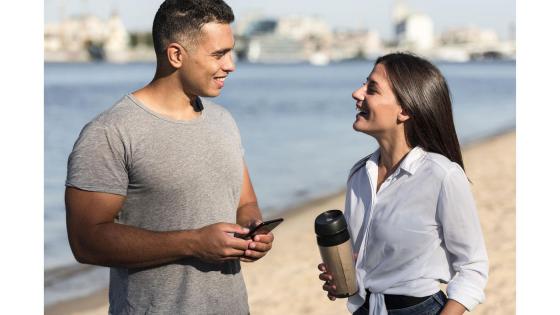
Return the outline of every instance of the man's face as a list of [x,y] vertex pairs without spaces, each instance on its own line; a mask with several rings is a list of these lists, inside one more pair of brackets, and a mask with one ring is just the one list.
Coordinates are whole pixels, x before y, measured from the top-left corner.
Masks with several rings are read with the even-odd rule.
[[188,94],[207,97],[214,97],[219,95],[221,88],[223,88],[225,79],[229,73],[235,71],[235,65],[233,61],[233,55],[234,38],[232,30],[229,24],[211,22],[203,25],[200,36],[196,45],[188,50],[185,61],[179,70],[184,91]]

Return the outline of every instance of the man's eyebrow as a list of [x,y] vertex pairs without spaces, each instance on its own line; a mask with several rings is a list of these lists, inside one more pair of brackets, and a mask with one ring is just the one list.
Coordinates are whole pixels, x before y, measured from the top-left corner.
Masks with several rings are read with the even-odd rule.
[[215,51],[210,54],[214,55],[223,55],[234,49],[235,46],[235,42],[233,46],[229,48],[225,48]]
[[217,50],[211,53],[213,55],[222,55],[227,53],[233,49],[231,48],[226,48],[218,50]]

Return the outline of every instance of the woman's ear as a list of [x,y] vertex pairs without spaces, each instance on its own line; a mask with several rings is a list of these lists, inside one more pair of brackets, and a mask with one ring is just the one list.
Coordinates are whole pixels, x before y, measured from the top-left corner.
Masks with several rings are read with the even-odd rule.
[[166,49],[167,57],[169,63],[172,67],[177,69],[181,67],[183,62],[186,57],[185,55],[186,53],[179,44],[175,43],[171,43]]
[[401,106],[401,110],[397,117],[397,121],[401,123],[402,123],[408,120],[410,117],[407,111],[402,107]]

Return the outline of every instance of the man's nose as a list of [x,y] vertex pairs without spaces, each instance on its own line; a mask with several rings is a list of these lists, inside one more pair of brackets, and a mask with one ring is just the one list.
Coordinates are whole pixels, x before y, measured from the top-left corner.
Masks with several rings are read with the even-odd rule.
[[228,52],[223,65],[222,66],[222,70],[224,70],[226,72],[231,72],[235,71],[236,67],[233,58],[233,52],[231,51],[229,52]]

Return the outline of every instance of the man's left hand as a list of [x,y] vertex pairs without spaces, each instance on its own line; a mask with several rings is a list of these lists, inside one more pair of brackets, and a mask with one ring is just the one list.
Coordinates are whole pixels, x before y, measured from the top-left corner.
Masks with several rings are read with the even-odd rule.
[[253,262],[265,256],[272,247],[272,243],[274,239],[274,236],[271,231],[267,234],[262,234],[253,236],[252,241],[249,245],[249,248],[245,252],[243,256],[239,259],[244,262]]

